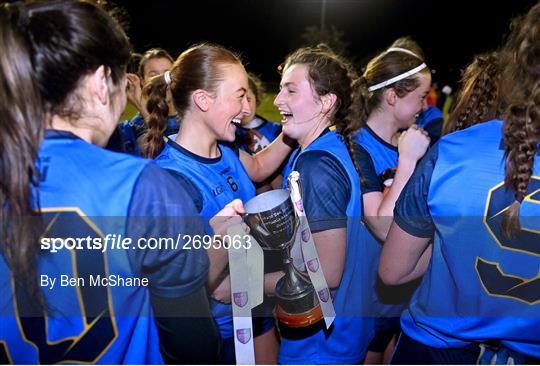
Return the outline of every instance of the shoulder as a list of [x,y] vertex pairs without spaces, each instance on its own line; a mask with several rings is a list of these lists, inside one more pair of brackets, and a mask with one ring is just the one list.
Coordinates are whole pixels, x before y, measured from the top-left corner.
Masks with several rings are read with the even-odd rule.
[[305,211],[311,227],[314,232],[346,227],[346,210],[348,206],[351,195],[351,183],[342,165],[336,157],[326,151],[318,150],[307,151],[299,156],[296,169],[300,174],[304,196],[304,203]]
[[[157,205],[180,204],[187,210],[184,214],[188,215],[197,214],[202,206],[202,198],[200,192],[192,182],[185,176],[179,172],[167,169],[162,169],[153,163],[149,163],[142,171],[137,181],[133,198],[132,207],[154,207]],[[185,204],[186,201],[191,201],[195,203],[197,213],[192,212],[191,206]]]
[[311,150],[300,154],[297,161],[296,166],[297,169],[300,170],[306,174],[330,174],[337,169],[342,172],[344,169],[340,161],[332,154],[326,151],[322,150]]
[[300,154],[296,166],[296,170],[300,173],[304,187],[313,187],[313,194],[325,192],[334,192],[338,189],[344,188],[344,196],[350,195],[351,183],[347,173],[343,165],[335,156],[328,152],[321,150],[314,150]]

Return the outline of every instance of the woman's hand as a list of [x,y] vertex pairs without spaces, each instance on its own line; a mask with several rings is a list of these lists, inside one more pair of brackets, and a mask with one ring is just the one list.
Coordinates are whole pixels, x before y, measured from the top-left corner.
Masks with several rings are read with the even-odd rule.
[[245,212],[243,205],[241,200],[235,199],[227,205],[213,217],[210,221],[210,225],[213,230],[215,235],[220,236],[228,235],[227,234],[228,229],[236,225],[242,225],[247,232],[249,231],[247,227],[243,222],[241,217]]
[[126,91],[128,100],[143,114],[143,119],[145,114],[141,112],[147,109],[143,107],[145,102],[142,95],[142,87],[141,80],[138,75],[130,73],[126,74],[127,82],[127,87]]
[[228,234],[228,229],[236,225],[241,225],[245,232],[249,232],[247,225],[242,220],[241,216],[245,211],[241,200],[237,199],[227,205],[210,220],[210,225],[214,232],[216,242],[207,251],[210,262],[210,266],[208,275],[207,288],[211,294],[220,286],[224,285],[221,279],[221,275],[228,262],[228,251],[221,242],[220,238]]
[[398,144],[399,158],[415,163],[424,156],[429,146],[430,140],[427,132],[416,125],[412,125],[412,126],[401,134],[398,140]]

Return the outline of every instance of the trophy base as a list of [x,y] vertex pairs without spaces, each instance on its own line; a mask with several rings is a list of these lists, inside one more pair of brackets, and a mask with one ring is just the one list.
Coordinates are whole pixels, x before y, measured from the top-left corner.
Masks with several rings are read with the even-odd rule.
[[291,314],[284,311],[280,305],[277,305],[276,310],[276,315],[279,321],[288,327],[293,328],[300,328],[309,326],[318,322],[323,319],[323,315],[322,310],[320,304],[317,304],[314,308],[302,313]]

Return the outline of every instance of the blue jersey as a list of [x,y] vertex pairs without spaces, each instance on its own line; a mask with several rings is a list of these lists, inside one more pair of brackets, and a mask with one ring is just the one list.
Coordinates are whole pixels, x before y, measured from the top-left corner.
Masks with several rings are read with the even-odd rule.
[[[138,156],[141,156],[141,150],[138,144],[137,139],[146,131],[147,127],[142,115],[138,112],[132,119],[121,122],[118,127],[120,133],[122,137],[123,150],[127,153]],[[167,120],[167,127],[163,134],[165,136],[173,135],[178,133],[180,123],[176,117],[169,117]]]
[[[373,166],[363,166],[362,172],[365,178],[368,182],[368,187],[374,187],[379,186],[378,191],[383,192],[385,188],[390,188],[398,163],[398,151],[397,147],[390,144],[379,137],[369,126],[364,126],[353,139],[362,147],[363,147],[373,162]],[[407,301],[399,291],[401,295],[398,300],[391,292],[398,293],[390,289],[379,285],[377,279],[377,270],[383,243],[363,225],[363,229],[366,233],[366,240],[370,249],[369,253],[375,266],[372,278],[373,282],[373,288],[374,314],[383,317],[399,316],[405,305],[395,303]],[[381,328],[385,327],[384,320],[377,322],[376,328]],[[365,177],[376,176],[379,182],[372,182]],[[368,189],[364,194],[378,189]],[[368,170],[373,168],[373,172]]]
[[378,136],[370,127],[366,125],[354,136],[354,140],[368,152],[372,159],[376,173],[379,177],[380,182],[383,183],[387,180],[387,176],[391,180],[393,177],[392,170],[394,173],[398,162],[398,148],[395,146],[388,143]]
[[247,125],[237,128],[236,133],[236,137],[235,144],[241,149],[251,154],[256,153],[264,148],[277,138],[281,132],[282,128],[281,125],[275,122],[269,121],[259,116],[258,116]]
[[[370,299],[372,288],[366,279],[373,271],[373,266],[366,255],[366,242],[361,230],[361,203],[360,180],[341,136],[334,130],[323,134],[298,154],[298,151],[294,152],[289,162],[286,166],[285,177],[297,167],[297,162],[304,155],[318,151],[323,151],[331,155],[341,166],[350,185],[350,193],[346,211],[347,248],[344,268],[340,284],[332,293],[337,316],[331,329],[327,331],[321,329],[315,333],[299,339],[287,338],[283,337],[280,349],[279,362],[285,364],[302,364],[306,363],[327,364],[353,364],[358,363],[364,359],[367,347],[373,335],[373,318],[369,317],[371,303]],[[309,176],[310,172],[300,170],[300,178]],[[303,197],[306,202],[310,197]],[[311,183],[304,181],[303,185]]]
[[433,145],[440,138],[442,130],[443,122],[443,114],[441,110],[435,106],[430,105],[427,109],[421,112],[416,120],[416,124],[428,132],[428,134],[431,139],[430,144]]
[[453,348],[462,347],[474,342],[499,342],[511,349],[536,358],[540,357],[540,219],[540,153],[535,156],[533,172],[525,199],[521,205],[520,218],[522,229],[514,238],[506,239],[501,232],[500,223],[505,211],[514,201],[514,192],[504,189],[505,161],[502,139],[502,121],[494,120],[444,136],[422,161],[400,197],[395,210],[395,221],[404,230],[415,237],[428,237],[435,233],[432,259],[421,283],[401,321],[403,330],[412,338],[426,345],[439,348]]
[[[203,286],[207,275],[208,259],[203,251],[198,254],[171,250],[157,258],[156,253],[127,249],[92,250],[85,246],[73,250],[61,248],[56,254],[43,249],[38,258],[39,283],[49,310],[29,318],[27,314],[36,314],[29,305],[32,301],[15,284],[4,258],[0,257],[0,358],[17,363],[73,363],[138,364],[163,362],[159,349],[159,341],[150,301],[150,292],[163,296],[183,295]],[[39,152],[40,187],[39,202],[45,224],[43,238],[102,238],[109,234],[129,236],[131,205],[140,206],[133,195],[139,191],[140,181],[147,171],[157,178],[169,178],[168,174],[146,160],[111,152],[90,144],[66,132],[48,130]],[[111,278],[148,278],[150,286],[107,286],[92,284],[92,279]],[[185,276],[182,265],[175,267],[176,275],[171,277],[167,261],[179,264],[178,259],[196,267],[197,274]],[[43,286],[44,277],[56,279],[56,286]],[[77,286],[62,284],[62,279],[76,281]],[[158,274],[144,272],[147,265],[154,268]],[[195,208],[191,210],[182,214],[191,215]],[[187,280],[181,284],[180,278]]]
[[[135,128],[136,133],[137,137],[143,134],[147,127],[146,123],[145,123],[144,119],[140,113],[137,113],[130,121],[126,121],[127,123]],[[178,133],[180,122],[176,116],[169,116],[167,119],[166,128],[163,134],[165,136],[167,136]]]
[[126,121],[119,124],[117,128],[120,134],[121,138],[121,149],[125,152],[137,156],[141,156],[141,150],[139,145],[137,141],[138,136],[136,127],[130,121]]
[[[217,145],[222,155],[217,158],[204,158],[188,151],[169,138],[164,149],[155,161],[160,167],[180,172],[190,180],[201,196],[202,208],[200,215],[205,223],[207,233],[212,234],[209,224],[209,219],[222,209],[234,199],[240,199],[244,203],[255,196],[255,189],[249,177],[236,152],[224,144]],[[217,322],[223,339],[233,337],[232,318],[232,306],[212,300],[212,312]]]

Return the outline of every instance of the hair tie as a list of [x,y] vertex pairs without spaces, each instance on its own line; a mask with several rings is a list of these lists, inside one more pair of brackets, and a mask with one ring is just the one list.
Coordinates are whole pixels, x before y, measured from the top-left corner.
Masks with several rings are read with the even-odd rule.
[[519,192],[518,191],[515,195],[515,200],[519,203],[521,204],[525,197],[525,195],[523,193]]
[[170,85],[172,80],[171,78],[171,74],[170,70],[167,71],[165,71],[164,76],[163,74],[164,78],[164,79],[167,85]]

